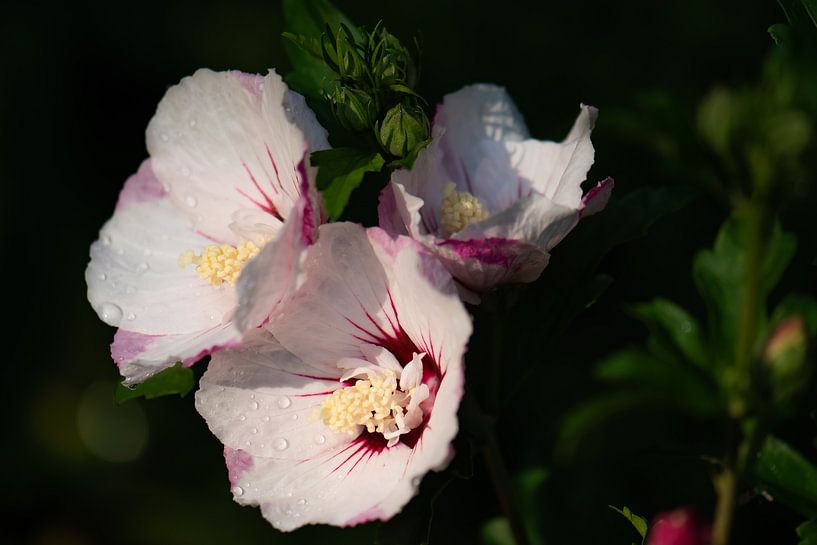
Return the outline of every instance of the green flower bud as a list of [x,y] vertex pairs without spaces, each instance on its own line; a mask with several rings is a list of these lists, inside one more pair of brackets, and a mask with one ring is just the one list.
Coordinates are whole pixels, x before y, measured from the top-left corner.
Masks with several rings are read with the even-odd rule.
[[339,86],[332,97],[332,105],[334,113],[342,126],[348,130],[353,131],[362,131],[367,130],[374,125],[377,115],[376,107],[374,101],[370,95],[366,92],[346,87]]
[[389,110],[382,121],[376,125],[375,130],[376,136],[382,148],[394,157],[404,157],[428,138],[429,126],[429,121],[423,110],[416,105],[400,103]]
[[787,401],[796,395],[807,383],[810,370],[806,364],[807,350],[807,339],[804,320],[800,315],[794,315],[781,322],[770,336],[763,353],[763,362],[767,369],[773,397],[775,402]]

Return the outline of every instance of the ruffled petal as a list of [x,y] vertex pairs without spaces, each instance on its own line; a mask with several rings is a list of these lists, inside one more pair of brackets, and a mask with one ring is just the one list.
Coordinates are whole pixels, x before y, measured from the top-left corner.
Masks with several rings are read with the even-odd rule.
[[534,140],[510,141],[505,143],[512,163],[523,183],[531,189],[544,195],[556,203],[569,208],[578,209],[581,204],[582,195],[581,184],[586,180],[587,174],[594,161],[594,148],[591,141],[591,135],[598,113],[596,109],[582,104],[580,113],[567,137],[561,143]]
[[178,335],[145,335],[120,328],[115,335],[111,348],[111,355],[117,365],[126,385],[138,384],[162,370],[181,362],[186,366],[190,366],[205,356],[223,348],[232,347],[239,345],[241,334],[229,323],[208,330]]
[[458,240],[452,239],[436,243],[435,252],[450,272],[468,291],[459,291],[462,299],[477,305],[480,300],[478,296],[470,291],[484,293],[501,284],[516,282],[522,283],[535,281],[549,262],[550,255],[536,246],[502,238],[491,237],[486,239]]
[[[236,285],[239,303],[234,319],[239,330],[244,332],[264,324],[270,316],[279,310],[282,304],[295,288],[301,268],[301,262],[307,247],[316,240],[318,232],[318,227],[322,220],[320,197],[304,176],[302,184],[301,196],[275,239],[266,244],[262,251],[245,266]],[[301,163],[301,169],[305,168],[305,158]]]
[[85,274],[88,290],[88,299],[102,320],[111,325],[146,335],[161,335],[198,334],[220,326],[228,321],[236,302],[233,288],[225,285],[216,287],[202,279],[190,268],[179,268],[178,257],[187,250],[197,250],[213,242],[194,231],[188,219],[174,207],[154,175],[149,160],[143,163],[137,173],[128,179],[122,192],[114,216],[101,228],[100,239],[91,246],[91,260]]
[[297,167],[305,153],[328,147],[325,133],[300,95],[289,90],[278,75],[272,71],[265,77],[234,72],[218,72],[202,69],[167,91],[147,129],[147,144],[157,176],[168,189],[174,202],[189,215],[197,229],[215,239],[232,244],[239,242],[237,235],[229,228],[235,211],[246,209],[257,209],[278,220],[284,220],[299,197],[301,186],[300,172]]

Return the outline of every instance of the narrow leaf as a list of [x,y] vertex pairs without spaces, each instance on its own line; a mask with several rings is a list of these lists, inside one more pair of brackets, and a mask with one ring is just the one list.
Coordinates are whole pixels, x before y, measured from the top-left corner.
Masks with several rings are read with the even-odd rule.
[[191,369],[183,367],[180,362],[173,367],[166,369],[133,388],[126,387],[121,384],[116,385],[115,400],[118,405],[132,399],[142,397],[148,399],[177,394],[182,397],[186,396],[193,388],[195,383],[194,373]]
[[771,435],[765,441],[758,454],[754,469],[754,475],[760,487],[765,490],[778,500],[787,504],[805,516],[811,518],[817,518],[817,468],[804,457],[785,442]]

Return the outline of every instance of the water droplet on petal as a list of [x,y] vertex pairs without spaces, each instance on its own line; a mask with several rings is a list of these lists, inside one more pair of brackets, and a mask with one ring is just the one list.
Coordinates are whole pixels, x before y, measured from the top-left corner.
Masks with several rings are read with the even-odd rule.
[[324,444],[326,440],[325,436],[323,435],[317,435],[315,438],[315,442],[318,444]]
[[191,208],[197,206],[197,200],[194,196],[190,195],[188,195],[185,199],[186,204]]
[[101,240],[105,245],[110,245],[112,241],[110,236],[108,235],[102,235]]
[[283,438],[279,438],[274,441],[273,445],[276,451],[282,451],[286,449],[289,445],[288,441]]
[[[257,401],[253,401],[255,402],[252,402],[251,407],[253,410],[257,410],[259,408],[259,404]],[[243,374],[243,372],[239,373],[242,374]]]
[[127,319],[131,321],[135,319],[136,317],[137,316],[133,313],[129,313],[127,316]]
[[264,416],[262,420],[265,422],[269,422],[270,421],[270,417],[268,416]]
[[111,303],[102,303],[100,310],[103,320],[110,325],[118,325],[122,318],[123,313],[121,308],[115,304]]
[[243,414],[239,416],[239,420],[241,421],[245,421],[246,419],[246,415]]
[[107,279],[107,275],[104,273],[99,273],[98,276],[99,280],[101,280],[103,281]]
[[120,248],[116,250],[116,253],[121,256],[125,254],[125,253],[124,249]]
[[298,420],[298,414],[293,414],[292,416],[292,420]]
[[164,142],[168,142],[169,138],[170,137],[166,134],[164,133],[160,135],[160,139]]
[[258,428],[252,428],[251,433],[253,434],[257,434],[258,432]]
[[291,406],[291,400],[287,397],[281,397],[277,402],[278,407],[282,409],[285,409]]
[[197,120],[195,119],[191,119],[189,123],[189,124],[191,128],[196,126],[197,122]]
[[302,506],[307,504],[307,500],[305,499],[301,499],[299,500],[298,500],[297,504]]
[[147,257],[148,257],[152,255],[152,251],[151,250],[146,248],[146,249],[143,250],[143,255]]
[[136,273],[141,274],[145,272],[149,269],[149,265],[145,262],[142,262],[138,264],[136,268]]
[[244,493],[243,487],[237,486],[235,487],[234,487],[232,491],[234,495],[235,496],[239,497],[243,495]]

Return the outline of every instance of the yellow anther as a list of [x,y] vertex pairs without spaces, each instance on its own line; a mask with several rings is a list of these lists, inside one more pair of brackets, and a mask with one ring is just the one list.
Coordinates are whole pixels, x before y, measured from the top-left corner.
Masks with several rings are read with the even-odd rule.
[[454,183],[448,182],[443,189],[443,198],[440,208],[440,219],[443,236],[448,237],[460,231],[471,223],[487,218],[488,214],[480,201],[468,191],[458,192]]
[[358,380],[354,385],[336,390],[324,400],[316,415],[333,431],[354,434],[359,432],[362,425],[370,433],[390,434],[405,426],[402,420],[415,389],[411,388],[407,393],[399,389],[399,378],[393,370],[387,370],[380,374],[370,374],[367,379]]
[[225,244],[206,246],[200,255],[196,255],[193,251],[189,250],[183,253],[178,260],[179,266],[183,268],[191,264],[196,265],[196,271],[201,278],[217,286],[226,281],[233,286],[246,263],[260,252],[260,248],[250,241],[240,243],[237,247]]

